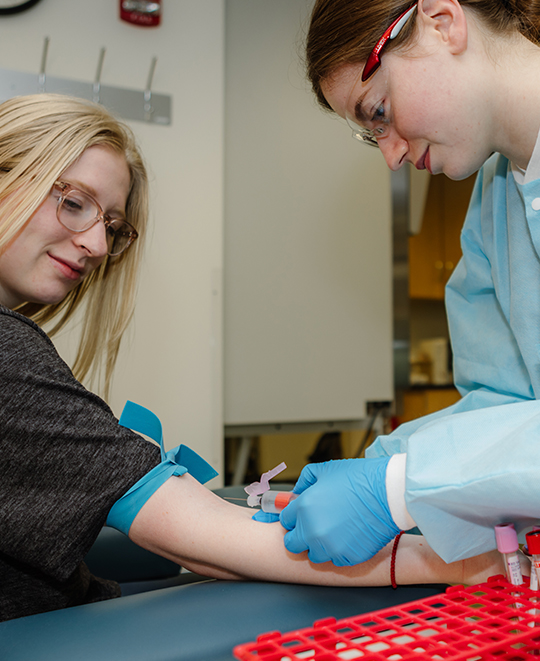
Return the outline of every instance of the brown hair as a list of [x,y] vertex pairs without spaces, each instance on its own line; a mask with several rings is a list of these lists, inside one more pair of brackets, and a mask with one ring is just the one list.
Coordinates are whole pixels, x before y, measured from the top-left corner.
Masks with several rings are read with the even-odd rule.
[[[311,16],[306,45],[306,66],[307,74],[319,103],[325,108],[331,109],[321,89],[321,83],[329,78],[337,69],[346,64],[357,64],[365,61],[378,40],[391,23],[412,5],[411,0],[316,0]],[[460,0],[461,5],[474,11],[492,32],[501,34],[517,31],[534,43],[540,46],[540,0]],[[389,44],[387,50],[411,44],[414,33],[414,14],[398,37]]]
[[73,369],[75,376],[81,380],[88,375],[98,378],[102,393],[107,396],[122,336],[133,314],[136,289],[136,277],[141,258],[148,215],[148,186],[146,169],[131,130],[101,106],[81,99],[51,94],[41,94],[11,99],[0,105],[0,202],[3,206],[0,221],[0,252],[5,249],[26,224],[49,193],[55,180],[91,146],[98,145],[105,146],[124,156],[130,173],[130,188],[126,205],[126,219],[138,230],[139,238],[127,251],[116,257],[108,257],[59,303],[50,305],[30,303],[21,304],[16,310],[40,324],[55,320],[50,336],[59,331],[73,315],[84,298],[85,310],[82,320],[79,346]]

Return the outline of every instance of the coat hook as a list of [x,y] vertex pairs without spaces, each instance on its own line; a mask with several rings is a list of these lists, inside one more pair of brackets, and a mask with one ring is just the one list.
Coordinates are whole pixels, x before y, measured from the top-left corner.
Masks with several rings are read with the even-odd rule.
[[152,110],[153,111],[151,102],[152,98],[152,94],[151,89],[153,77],[157,61],[157,57],[153,57],[151,63],[148,77],[145,91],[144,92],[144,117],[145,121],[151,121]]
[[93,101],[96,103],[100,103],[101,78],[104,59],[106,51],[105,47],[102,47],[100,51],[93,88]]
[[49,37],[45,37],[42,55],[40,71],[38,80],[39,86],[38,90],[40,93],[45,92],[46,68],[46,64],[49,42]]

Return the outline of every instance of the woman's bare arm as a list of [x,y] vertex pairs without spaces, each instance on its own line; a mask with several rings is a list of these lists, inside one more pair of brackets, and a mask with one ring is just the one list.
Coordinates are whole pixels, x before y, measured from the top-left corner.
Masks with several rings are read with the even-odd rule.
[[[157,490],[138,513],[131,527],[129,537],[137,544],[199,573],[217,578],[232,579],[237,578],[284,582],[326,585],[370,586],[390,584],[390,569],[391,543],[369,561],[356,566],[339,568],[330,563],[315,564],[308,561],[307,554],[291,554],[284,548],[283,537],[286,532],[279,523],[267,524],[252,520],[253,511],[224,501],[187,474],[181,477],[172,477]],[[473,584],[484,580],[491,575],[503,573],[504,567],[499,554],[495,551],[464,561],[446,564],[434,553],[421,536],[404,534],[399,544],[396,563],[396,577],[398,584],[433,583],[460,583]]]

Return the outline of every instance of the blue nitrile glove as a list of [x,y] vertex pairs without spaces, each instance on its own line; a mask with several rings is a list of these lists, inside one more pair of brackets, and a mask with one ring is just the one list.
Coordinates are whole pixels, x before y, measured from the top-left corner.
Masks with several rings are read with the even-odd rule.
[[292,491],[302,494],[290,503],[280,514],[280,522],[289,531],[283,540],[288,551],[298,553],[307,550],[309,559],[316,564],[331,561],[337,566],[351,566],[367,561],[386,545],[400,531],[391,517],[387,499],[385,478],[389,457],[369,459],[346,459],[306,465]]

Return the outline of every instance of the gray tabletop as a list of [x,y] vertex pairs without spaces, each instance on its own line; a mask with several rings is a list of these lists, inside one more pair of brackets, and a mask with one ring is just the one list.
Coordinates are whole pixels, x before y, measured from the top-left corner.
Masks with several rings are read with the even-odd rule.
[[310,626],[317,620],[332,616],[339,619],[434,595],[444,590],[446,586],[422,586],[367,588],[339,588],[251,582],[231,582],[211,580],[134,595],[108,601],[17,619],[0,624],[0,655],[3,661],[120,661],[124,659],[132,661],[231,661],[233,646],[256,640],[258,635],[271,631],[285,632]]

